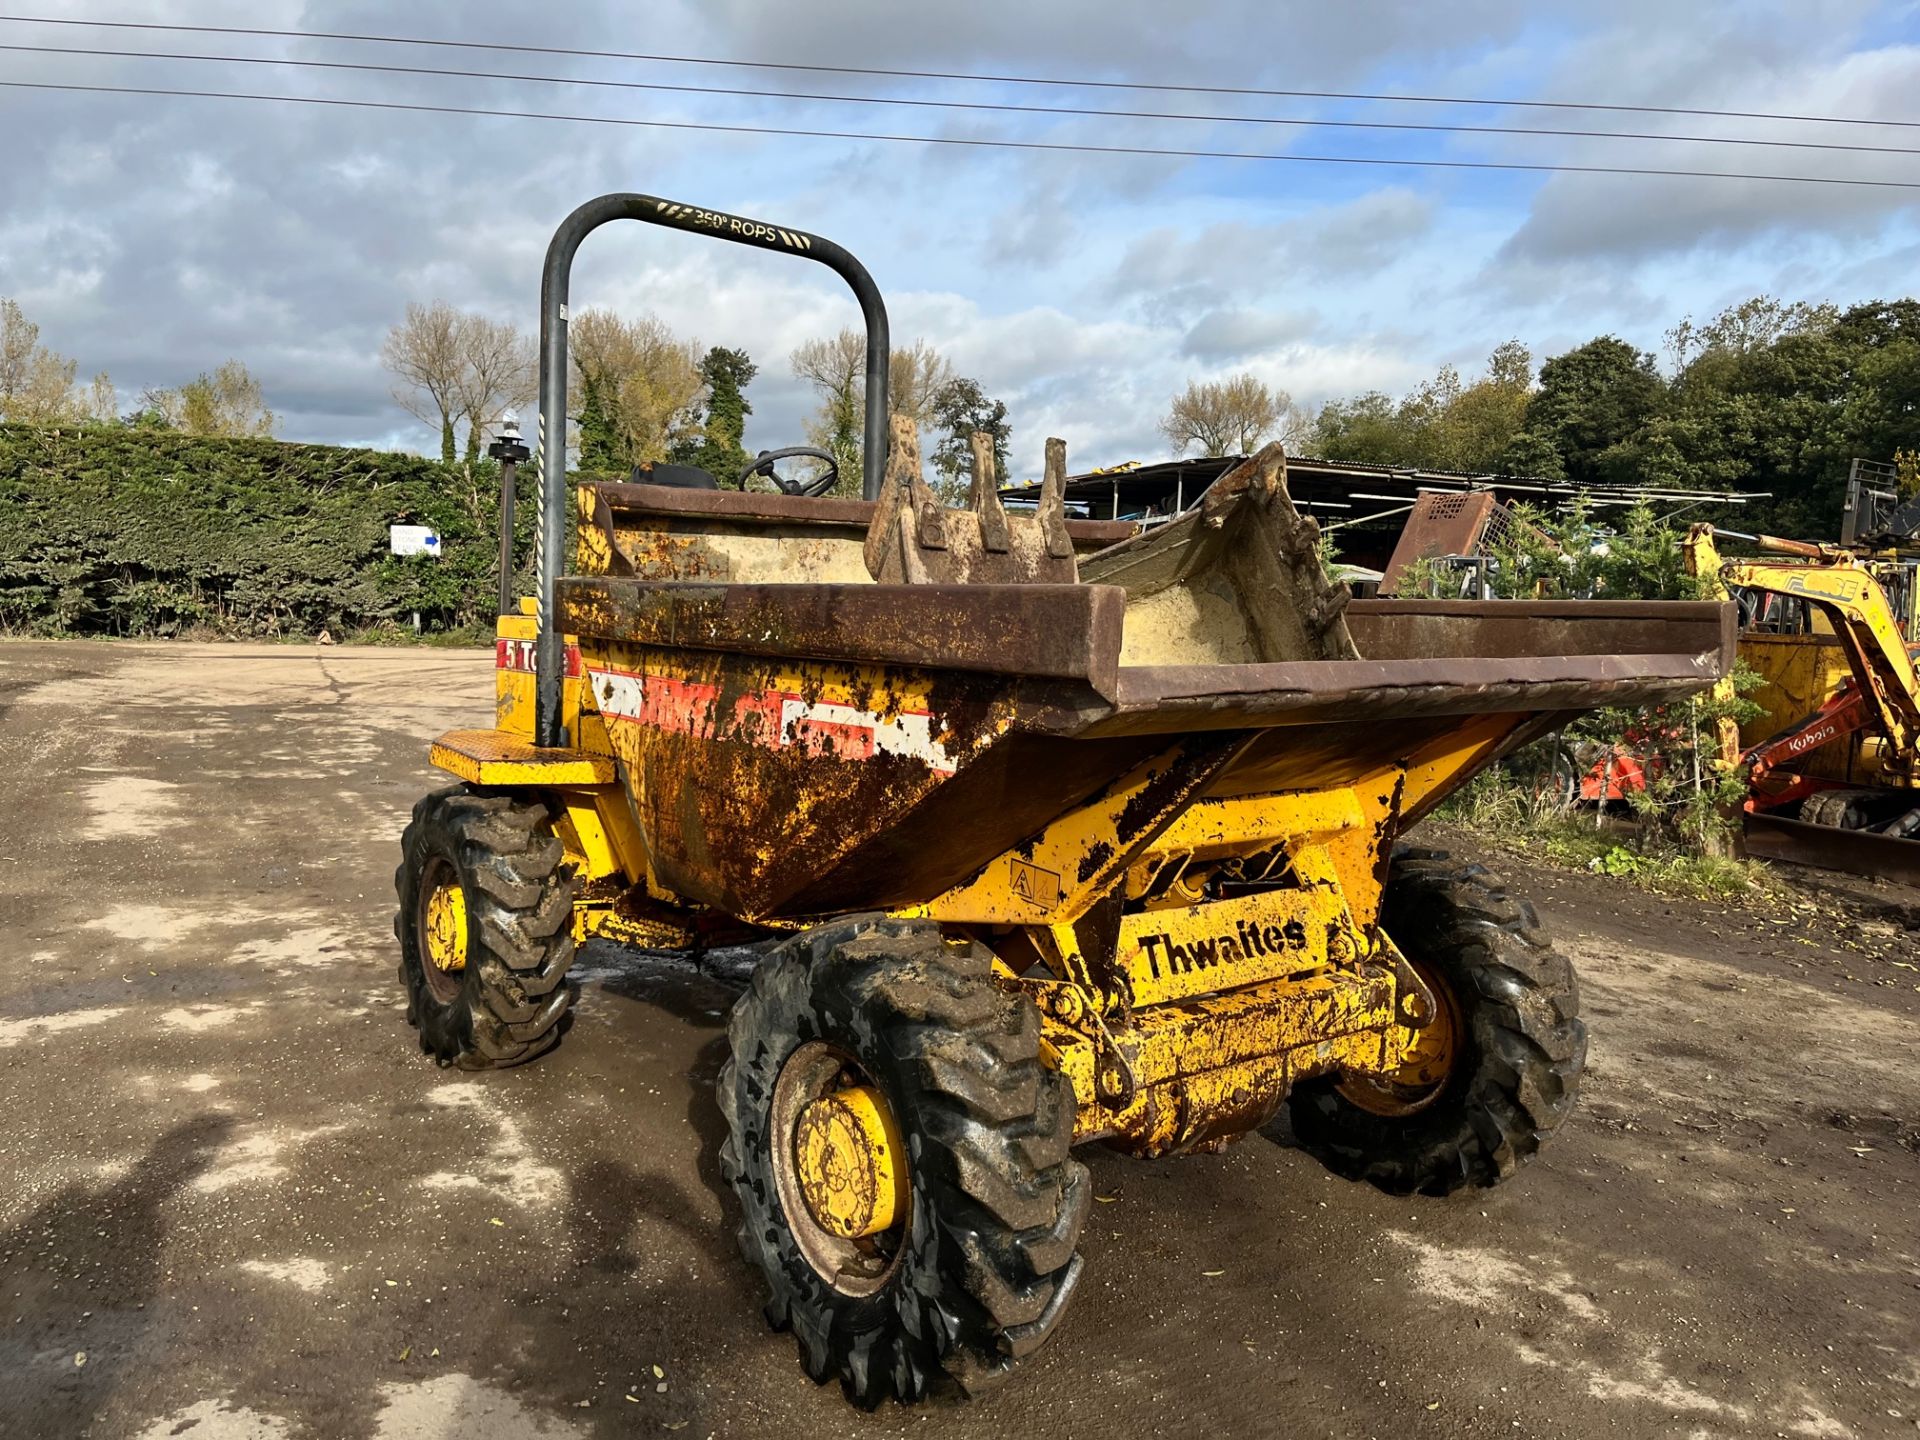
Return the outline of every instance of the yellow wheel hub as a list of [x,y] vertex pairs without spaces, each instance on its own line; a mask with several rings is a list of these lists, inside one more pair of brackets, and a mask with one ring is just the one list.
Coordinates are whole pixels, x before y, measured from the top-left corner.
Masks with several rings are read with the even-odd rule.
[[906,1165],[898,1134],[883,1097],[873,1088],[862,1086],[833,1091],[809,1103],[801,1113],[795,1131],[795,1168],[802,1196],[815,1222],[829,1234],[849,1240],[875,1236],[893,1227],[907,1205]]
[[1418,961],[1409,960],[1437,1001],[1436,1011],[1422,1028],[1410,1032],[1399,1064],[1386,1074],[1352,1075],[1337,1086],[1341,1094],[1358,1107],[1373,1114],[1391,1118],[1410,1116],[1427,1108],[1441,1095],[1456,1063],[1464,1023],[1457,1000],[1443,978]]
[[423,939],[427,961],[443,972],[456,972],[464,969],[468,951],[468,918],[463,889],[458,883],[439,884],[428,897],[424,916]]
[[1443,1002],[1427,1025],[1412,1033],[1412,1038],[1405,1050],[1402,1063],[1390,1077],[1394,1083],[1411,1088],[1435,1087],[1445,1080],[1453,1064],[1455,1045],[1453,1006]]

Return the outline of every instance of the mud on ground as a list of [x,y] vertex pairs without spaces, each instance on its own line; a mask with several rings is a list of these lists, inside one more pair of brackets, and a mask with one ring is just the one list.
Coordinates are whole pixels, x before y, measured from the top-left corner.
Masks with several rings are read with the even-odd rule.
[[576,1026],[556,1053],[529,1068],[483,1077],[436,1071],[415,1049],[394,985],[390,874],[432,733],[487,716],[491,681],[485,655],[299,648],[4,643],[0,647],[0,903],[12,955],[0,993],[0,1436],[193,1436],[1007,1435],[1868,1436],[1915,1433],[1920,1406],[1920,959],[1909,944],[1920,893],[1821,883],[1797,912],[1657,900],[1616,881],[1501,862],[1579,965],[1594,1040],[1582,1110],[1540,1159],[1496,1192],[1398,1201],[1329,1177],[1277,1128],[1215,1156],[1138,1164],[1096,1150],[1086,1281],[1057,1339],[1011,1387],[980,1403],[862,1415],[801,1375],[791,1339],[765,1330],[756,1279],[737,1258],[715,1160],[727,990],[658,958],[593,950]]

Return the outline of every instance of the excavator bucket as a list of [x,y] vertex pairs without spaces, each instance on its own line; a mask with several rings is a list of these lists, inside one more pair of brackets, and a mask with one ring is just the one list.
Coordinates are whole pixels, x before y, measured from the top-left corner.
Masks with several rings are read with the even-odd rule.
[[891,457],[864,548],[865,566],[879,584],[971,584],[1074,583],[1077,577],[1074,546],[1067,527],[1064,501],[1065,447],[1060,439],[1047,441],[1045,480],[1035,515],[1010,516],[1000,501],[991,437],[982,431],[971,435],[972,473],[968,508],[952,511],[941,504],[923,480],[918,432],[910,417],[893,417]]
[[1196,506],[1167,524],[1088,558],[1079,569],[1084,582],[1119,586],[1127,595],[1128,627],[1121,658],[1123,664],[1247,663],[1355,659],[1359,656],[1343,617],[1349,591],[1330,580],[1321,554],[1318,523],[1297,513],[1287,489],[1284,447],[1273,442],[1221,477]]

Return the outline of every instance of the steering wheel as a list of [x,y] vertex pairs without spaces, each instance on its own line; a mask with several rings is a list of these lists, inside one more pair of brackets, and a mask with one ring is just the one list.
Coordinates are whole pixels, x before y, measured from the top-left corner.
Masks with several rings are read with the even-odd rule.
[[[829,452],[815,447],[799,446],[761,452],[753,462],[739,476],[739,487],[744,491],[753,476],[764,473],[783,494],[798,496],[821,496],[832,490],[838,481],[837,463]],[[827,467],[824,473],[809,481],[788,480],[773,472],[775,462],[793,458],[810,458],[824,461]]]

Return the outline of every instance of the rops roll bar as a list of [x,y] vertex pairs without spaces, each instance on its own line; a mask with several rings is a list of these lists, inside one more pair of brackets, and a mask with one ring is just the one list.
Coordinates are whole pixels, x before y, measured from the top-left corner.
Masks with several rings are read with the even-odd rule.
[[[866,326],[865,412],[862,493],[867,500],[877,500],[887,456],[889,335],[885,306],[866,268],[840,245],[810,233],[637,193],[614,193],[590,200],[573,211],[556,230],[545,257],[542,282],[539,403],[537,445],[540,521],[536,536],[536,745],[554,748],[566,744],[562,718],[563,652],[554,606],[556,584],[563,558],[565,528],[568,359],[567,321],[571,267],[579,246],[589,233],[611,220],[630,219],[797,255],[826,265],[847,281],[860,305]],[[549,434],[555,458],[549,463]]]

